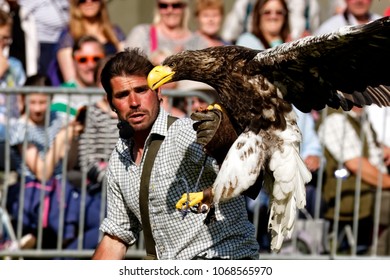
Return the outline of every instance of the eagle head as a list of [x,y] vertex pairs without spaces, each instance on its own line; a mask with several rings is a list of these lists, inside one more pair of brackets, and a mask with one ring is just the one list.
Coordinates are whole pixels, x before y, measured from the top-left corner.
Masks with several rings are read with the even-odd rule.
[[148,75],[148,84],[150,88],[155,89],[166,83],[184,80],[191,80],[206,83],[217,90],[223,91],[223,87],[227,84],[231,85],[234,83],[227,83],[227,81],[234,78],[234,76],[243,75],[246,68],[242,67],[255,56],[259,52],[239,46],[232,46],[226,47],[222,46],[220,47],[212,47],[200,50],[189,50],[180,52],[165,59],[160,66],[156,66]]

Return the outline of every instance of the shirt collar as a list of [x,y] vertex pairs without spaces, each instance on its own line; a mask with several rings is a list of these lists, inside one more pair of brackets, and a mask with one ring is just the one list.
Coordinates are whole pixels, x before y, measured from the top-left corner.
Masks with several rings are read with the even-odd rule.
[[[146,141],[147,144],[150,140],[151,135],[160,135],[165,137],[167,132],[167,124],[168,114],[161,106],[159,112],[159,113],[153,125],[150,133]],[[128,159],[128,160],[132,160],[130,151],[131,151],[134,144],[133,139],[127,139],[119,138],[116,148],[117,152]]]

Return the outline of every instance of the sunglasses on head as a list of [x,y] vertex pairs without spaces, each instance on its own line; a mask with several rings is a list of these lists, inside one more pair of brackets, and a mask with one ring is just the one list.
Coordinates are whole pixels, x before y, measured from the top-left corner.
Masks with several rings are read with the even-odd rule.
[[81,64],[84,64],[88,62],[92,62],[97,63],[98,61],[104,57],[104,55],[102,54],[98,55],[76,55],[75,58],[76,61]]
[[[87,0],[79,0],[78,3],[78,5],[83,4],[89,1]],[[101,0],[90,0],[90,2],[101,2]]]
[[158,2],[158,5],[159,9],[167,9],[168,7],[172,7],[174,9],[180,9],[185,7],[186,5],[186,4],[181,2],[175,3],[166,3]]

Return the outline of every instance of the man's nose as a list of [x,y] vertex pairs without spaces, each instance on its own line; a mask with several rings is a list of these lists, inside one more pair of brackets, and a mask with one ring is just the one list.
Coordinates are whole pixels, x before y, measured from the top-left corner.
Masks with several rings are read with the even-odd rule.
[[136,95],[138,94],[131,93],[130,95],[129,93],[128,99],[129,107],[135,108],[133,107],[139,107],[140,105],[140,100],[138,96]]

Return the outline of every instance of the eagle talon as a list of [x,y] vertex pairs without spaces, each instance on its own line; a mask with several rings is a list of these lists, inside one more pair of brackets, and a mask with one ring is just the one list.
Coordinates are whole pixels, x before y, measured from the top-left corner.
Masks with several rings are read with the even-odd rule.
[[201,192],[193,193],[183,194],[179,201],[176,204],[176,208],[183,212],[183,219],[187,214],[191,208],[197,205],[198,206],[197,213],[207,213],[212,207],[212,193],[211,188],[208,188]]
[[199,208],[199,212],[202,213],[207,213],[209,210],[210,209],[208,205],[206,204],[201,204]]
[[208,110],[216,110],[223,111],[221,106],[219,104],[215,103],[216,104],[207,105],[209,106],[205,109]]

